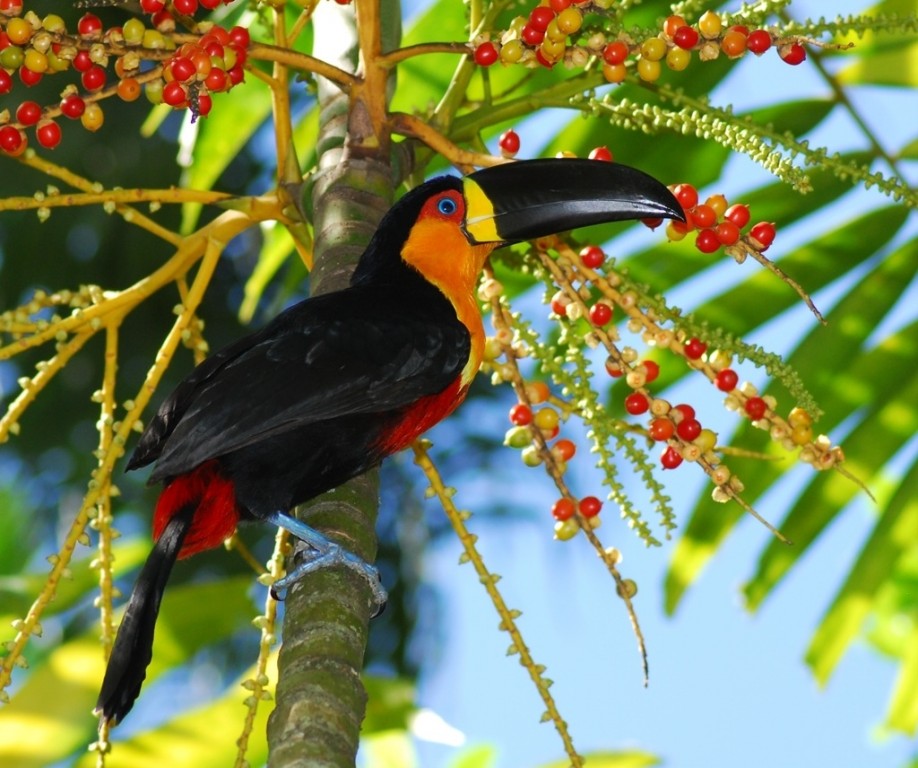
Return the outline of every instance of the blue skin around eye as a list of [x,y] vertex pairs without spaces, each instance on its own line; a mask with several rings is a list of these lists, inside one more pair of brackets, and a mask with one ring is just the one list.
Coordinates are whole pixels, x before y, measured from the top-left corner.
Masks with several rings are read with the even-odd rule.
[[438,209],[442,215],[450,215],[455,212],[457,207],[455,202],[449,198],[445,198],[440,200],[438,204]]

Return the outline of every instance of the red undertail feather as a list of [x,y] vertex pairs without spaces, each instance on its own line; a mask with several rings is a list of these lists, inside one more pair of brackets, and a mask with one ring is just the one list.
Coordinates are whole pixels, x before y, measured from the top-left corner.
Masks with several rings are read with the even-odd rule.
[[197,504],[192,523],[178,555],[179,559],[184,559],[198,552],[218,546],[234,532],[239,519],[239,512],[236,504],[233,482],[221,475],[218,462],[211,459],[190,472],[175,478],[163,489],[156,506],[153,523],[153,539],[158,539],[169,521],[177,512],[190,503]]
[[465,398],[468,388],[462,386],[459,377],[453,383],[441,392],[421,398],[403,413],[396,424],[382,437],[381,444],[387,454],[395,453],[409,446],[412,442],[449,415]]

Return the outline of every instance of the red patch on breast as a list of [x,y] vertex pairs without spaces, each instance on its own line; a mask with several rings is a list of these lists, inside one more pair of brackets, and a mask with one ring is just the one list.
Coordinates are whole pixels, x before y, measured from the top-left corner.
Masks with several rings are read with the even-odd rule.
[[453,383],[441,392],[421,398],[406,409],[380,439],[379,444],[387,455],[397,452],[407,447],[416,439],[451,413],[465,398],[468,387],[462,387],[458,377]]
[[191,504],[196,506],[191,525],[178,556],[183,559],[198,552],[218,546],[235,531],[239,518],[233,483],[222,475],[217,461],[212,460],[204,463],[190,472],[175,478],[163,489],[156,506],[153,523],[154,538],[158,539],[168,522],[179,510]]

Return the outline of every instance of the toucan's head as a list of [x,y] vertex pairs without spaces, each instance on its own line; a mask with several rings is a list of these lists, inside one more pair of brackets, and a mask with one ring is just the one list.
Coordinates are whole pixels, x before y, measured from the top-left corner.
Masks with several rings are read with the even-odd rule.
[[682,208],[665,186],[642,171],[616,163],[579,159],[539,159],[510,163],[480,170],[462,178],[446,176],[431,180],[409,192],[386,214],[354,274],[354,283],[373,278],[398,261],[407,263],[450,295],[472,288],[486,257],[495,247],[598,223],[641,218],[683,218]]

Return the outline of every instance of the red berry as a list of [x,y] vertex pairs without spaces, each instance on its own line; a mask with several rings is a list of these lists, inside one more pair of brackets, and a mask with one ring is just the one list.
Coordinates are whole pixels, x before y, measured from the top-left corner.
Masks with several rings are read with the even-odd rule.
[[698,193],[692,184],[678,184],[673,189],[673,193],[680,205],[687,211],[695,207],[698,203]]
[[635,392],[627,396],[625,400],[625,408],[628,413],[634,415],[639,415],[648,411],[649,407],[649,403],[647,398],[643,393]]
[[663,219],[658,217],[648,218],[641,219],[642,224],[654,231],[658,227],[663,223]]
[[610,150],[605,146],[595,147],[589,154],[588,159],[606,162],[613,162],[613,156]]
[[661,455],[661,464],[664,469],[675,469],[683,462],[683,458],[676,449],[670,446],[665,449]]
[[800,43],[793,43],[781,46],[778,50],[780,56],[783,61],[788,64],[794,66],[801,64],[806,58],[806,50]]
[[716,234],[712,229],[704,229],[698,233],[695,242],[696,248],[703,253],[712,253],[720,249],[721,243]]
[[101,36],[102,28],[102,22],[100,18],[91,13],[87,13],[79,19],[77,27],[80,36],[90,38]]
[[89,54],[88,50],[80,49],[73,58],[73,66],[75,70],[82,73],[87,71],[93,66],[93,62]]
[[765,222],[760,222],[752,227],[749,234],[752,244],[759,250],[764,251],[772,244],[776,235],[776,230],[773,223]]
[[761,55],[771,47],[772,43],[772,38],[770,33],[763,29],[759,29],[750,33],[747,38],[747,49],[757,55]]
[[554,503],[551,510],[551,513],[555,519],[561,521],[569,519],[574,515],[575,510],[575,506],[573,501],[567,498],[561,498]]
[[531,46],[535,46],[540,44],[544,38],[545,34],[544,30],[540,30],[528,23],[522,28],[520,35],[523,42]]
[[725,368],[717,373],[715,379],[715,385],[722,391],[729,392],[736,388],[738,381],[738,376],[735,371],[729,368]]
[[529,18],[529,24],[536,29],[544,32],[555,17],[555,13],[551,8],[544,6],[538,6],[531,11]]
[[164,85],[162,98],[164,103],[174,107],[184,106],[187,102],[187,94],[182,84],[177,81],[172,81]]
[[247,49],[251,42],[249,30],[245,27],[235,26],[228,31],[228,43],[229,43],[241,49]]
[[726,209],[724,214],[724,218],[730,221],[740,229],[744,228],[748,223],[750,219],[750,214],[748,206],[741,204],[735,204]]
[[23,101],[16,110],[16,120],[23,125],[27,126],[36,124],[40,119],[42,111],[40,105],[33,101]]
[[141,7],[145,14],[151,15],[163,10],[165,6],[164,0],[141,0]]
[[715,211],[710,205],[704,204],[698,204],[691,211],[691,216],[692,224],[698,229],[703,229],[711,227],[715,225],[717,218]]
[[733,245],[740,239],[740,229],[732,222],[728,220],[724,220],[714,228],[714,232],[720,244],[727,246]]
[[686,25],[677,29],[673,36],[674,43],[679,47],[686,50],[692,49],[699,42],[699,34],[697,30],[690,26]]
[[693,338],[684,344],[684,352],[687,358],[694,360],[700,359],[707,349],[707,345],[697,338]]
[[526,403],[518,403],[511,407],[508,415],[510,422],[517,426],[525,426],[531,423],[533,418],[531,409]]
[[60,106],[62,114],[71,119],[78,119],[84,113],[86,105],[84,99],[75,94],[73,94],[62,99]]
[[654,381],[658,378],[660,370],[659,366],[654,360],[646,360],[641,362],[646,371],[645,380],[646,383],[650,383]]
[[220,92],[226,87],[227,81],[227,77],[226,72],[221,69],[214,67],[204,80],[204,85],[210,92]]
[[694,408],[688,404],[678,404],[672,409],[680,414],[680,417],[675,420],[680,423],[684,420],[691,420],[695,418],[696,413]]
[[183,56],[176,56],[167,65],[176,81],[183,83],[187,82],[194,78],[197,72],[196,66],[190,58]]
[[81,81],[84,88],[89,91],[97,91],[104,87],[106,80],[106,73],[102,66],[94,65],[81,74]]
[[475,49],[474,58],[476,63],[481,66],[488,67],[492,65],[498,60],[499,56],[497,48],[490,42],[484,42]]
[[693,418],[688,419],[683,419],[676,427],[676,432],[681,439],[688,442],[692,441],[700,434],[702,427],[699,421]]
[[580,500],[578,507],[580,514],[584,517],[589,518],[598,515],[602,507],[602,503],[596,496],[587,496]]
[[11,92],[13,85],[13,81],[11,75],[4,69],[0,68],[0,94],[5,94]]
[[206,93],[200,93],[197,98],[197,101],[195,115],[201,117],[207,116],[212,111],[212,99],[210,95]]
[[672,437],[676,428],[672,421],[664,416],[653,420],[650,424],[648,432],[652,440],[660,442],[665,441]]
[[60,143],[62,134],[60,126],[54,121],[49,119],[40,122],[36,129],[36,137],[39,143],[44,147],[49,149],[53,149]]
[[500,136],[498,144],[503,154],[510,156],[514,155],[519,151],[521,143],[519,136],[516,132],[511,129],[506,131]]
[[177,13],[190,16],[195,14],[198,9],[198,0],[172,0],[174,9]]
[[605,255],[602,249],[595,245],[585,246],[580,252],[579,255],[583,264],[590,269],[597,269],[604,261]]
[[620,65],[626,60],[629,50],[626,44],[621,41],[616,41],[607,44],[603,50],[603,58],[608,65]]
[[24,137],[19,129],[8,124],[0,127],[0,149],[10,154],[14,154],[22,145],[24,141]]
[[559,458],[563,461],[569,461],[576,454],[576,446],[570,439],[561,439],[556,442],[552,448],[552,452],[558,455]]
[[595,325],[600,327],[605,325],[611,320],[613,313],[612,307],[605,303],[600,302],[593,305],[589,310],[589,315],[591,322]]
[[764,399],[760,397],[749,397],[745,403],[744,408],[748,416],[753,420],[759,420],[764,416],[767,410],[767,405]]
[[231,87],[239,84],[243,82],[245,77],[245,70],[241,65],[237,64],[226,72]]
[[38,84],[42,80],[43,74],[32,70],[23,65],[19,68],[18,73],[20,81],[28,87],[31,87]]

